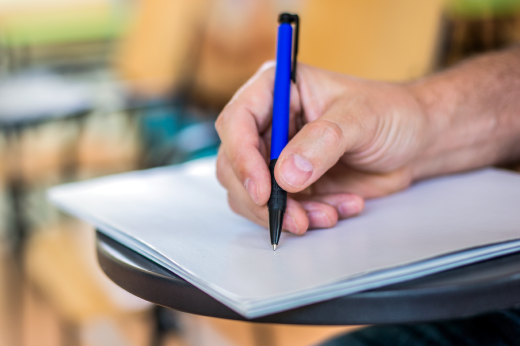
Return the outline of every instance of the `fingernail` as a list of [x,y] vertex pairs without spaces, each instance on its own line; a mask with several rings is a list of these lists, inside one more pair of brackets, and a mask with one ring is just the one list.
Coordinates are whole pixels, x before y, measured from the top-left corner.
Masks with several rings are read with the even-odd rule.
[[294,218],[290,213],[286,212],[284,216],[283,229],[295,234],[299,234],[299,228],[296,223]]
[[320,211],[312,211],[307,214],[311,227],[320,228],[326,228],[331,227],[331,223],[329,218],[328,217],[324,212]]
[[362,208],[362,207],[359,202],[353,201],[346,201],[339,204],[338,209],[339,212],[342,217],[349,217],[360,213]]
[[250,196],[257,205],[259,200],[258,194],[258,190],[256,185],[254,181],[248,178],[245,182],[244,185]]
[[287,158],[282,162],[281,171],[281,176],[284,181],[288,184],[296,187],[301,186],[307,181],[308,181],[312,174],[313,168],[312,164],[305,158],[297,154],[293,154]]

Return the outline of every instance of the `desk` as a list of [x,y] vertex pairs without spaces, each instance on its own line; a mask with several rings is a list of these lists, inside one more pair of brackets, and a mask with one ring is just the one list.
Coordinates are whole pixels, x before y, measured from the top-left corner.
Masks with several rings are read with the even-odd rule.
[[[518,253],[451,270],[411,281],[334,299],[251,320],[255,322],[312,325],[341,325],[402,323],[436,320],[470,316],[490,311],[512,307],[520,303],[520,253]],[[235,320],[248,320],[176,275],[103,234],[97,232],[97,253],[100,266],[110,279],[130,293],[156,304],[177,310],[195,314]]]

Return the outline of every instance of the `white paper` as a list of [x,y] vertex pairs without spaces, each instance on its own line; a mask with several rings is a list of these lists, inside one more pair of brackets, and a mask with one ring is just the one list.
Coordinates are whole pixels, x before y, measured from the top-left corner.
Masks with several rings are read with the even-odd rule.
[[234,214],[227,205],[226,191],[216,181],[214,159],[206,159],[183,165],[129,173],[55,187],[49,191],[49,198],[62,209],[93,224],[108,235],[172,271],[248,318],[257,317],[355,292],[403,281],[500,255],[520,251],[520,175],[503,170],[491,169],[439,178],[419,183],[400,193],[367,202],[361,216],[339,222],[333,229],[308,231],[303,237],[283,232],[277,252],[272,250],[267,230]]

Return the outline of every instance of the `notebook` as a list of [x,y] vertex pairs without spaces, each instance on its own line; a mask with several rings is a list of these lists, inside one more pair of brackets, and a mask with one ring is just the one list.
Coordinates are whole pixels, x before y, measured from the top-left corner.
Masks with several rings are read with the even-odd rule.
[[332,229],[312,230],[301,236],[283,232],[277,251],[273,251],[267,230],[233,213],[228,206],[226,192],[219,184],[215,176],[215,159],[209,158],[181,165],[120,174],[83,182],[60,185],[49,190],[48,198],[61,209],[92,224],[102,232],[183,278],[247,318],[254,318],[309,304],[412,279],[520,250],[520,174],[492,168],[423,181],[402,192],[366,202],[366,208],[359,216],[341,221]]

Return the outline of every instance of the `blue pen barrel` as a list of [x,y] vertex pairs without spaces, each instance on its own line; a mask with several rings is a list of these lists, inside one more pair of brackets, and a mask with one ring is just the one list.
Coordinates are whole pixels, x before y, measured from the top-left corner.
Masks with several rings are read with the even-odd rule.
[[292,26],[288,23],[281,23],[278,28],[277,46],[276,69],[274,92],[271,148],[270,160],[277,159],[288,142],[289,128],[290,93],[291,83],[291,70],[292,48],[293,31]]

